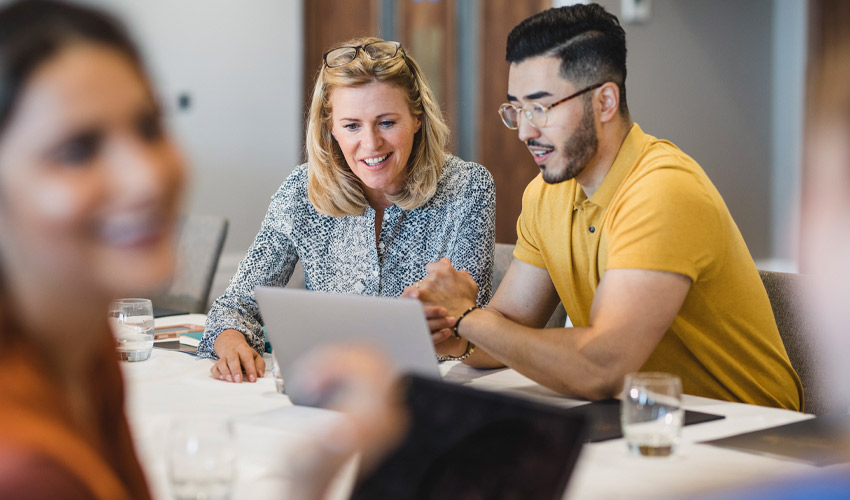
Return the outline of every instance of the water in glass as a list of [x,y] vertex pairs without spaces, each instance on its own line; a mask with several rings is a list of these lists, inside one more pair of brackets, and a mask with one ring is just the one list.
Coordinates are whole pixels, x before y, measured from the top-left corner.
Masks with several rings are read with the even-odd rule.
[[276,389],[278,393],[282,394],[286,394],[284,379],[280,368],[278,364],[274,355],[274,350],[272,349],[271,357],[272,369],[272,376],[274,380]]
[[199,418],[174,422],[169,433],[168,458],[169,477],[172,493],[177,500],[226,500],[230,498],[235,471],[235,446],[230,421]]
[[627,375],[621,407],[621,426],[629,449],[632,454],[644,456],[668,456],[674,452],[679,442],[684,415],[681,398],[681,382],[678,377],[664,373],[638,373]]
[[154,338],[154,319],[151,301],[147,299],[117,299],[110,304],[109,318],[112,329],[116,339],[116,349],[119,360],[127,361],[143,361],[149,358],[152,350]]

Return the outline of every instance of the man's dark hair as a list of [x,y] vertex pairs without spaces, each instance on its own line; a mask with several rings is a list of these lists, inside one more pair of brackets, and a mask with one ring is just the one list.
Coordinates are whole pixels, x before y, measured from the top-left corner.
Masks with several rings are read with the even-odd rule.
[[526,19],[513,28],[507,39],[506,60],[510,63],[519,63],[531,57],[543,55],[561,58],[560,75],[580,87],[609,81],[617,84],[620,91],[620,115],[629,115],[626,100],[626,46],[625,33],[616,17],[597,4],[580,5],[548,9]]

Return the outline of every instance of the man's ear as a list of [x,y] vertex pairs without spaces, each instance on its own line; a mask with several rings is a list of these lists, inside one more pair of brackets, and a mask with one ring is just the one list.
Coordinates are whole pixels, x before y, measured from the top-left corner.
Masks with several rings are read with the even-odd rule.
[[597,100],[600,105],[600,121],[604,123],[609,122],[619,115],[620,95],[620,90],[618,85],[612,82],[607,82],[601,86],[597,93]]

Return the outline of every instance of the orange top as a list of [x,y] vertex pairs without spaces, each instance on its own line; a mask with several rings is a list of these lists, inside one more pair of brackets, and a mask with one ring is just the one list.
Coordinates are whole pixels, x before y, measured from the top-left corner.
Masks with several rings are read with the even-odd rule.
[[24,339],[6,338],[0,347],[0,497],[29,498],[85,498],[109,500],[150,500],[150,494],[134,450],[124,410],[123,379],[115,356],[112,336],[105,330],[101,351],[94,359],[87,377],[94,392],[91,412],[98,434],[96,438],[88,437],[68,416],[71,411],[66,396],[52,377],[48,366],[34,345]]

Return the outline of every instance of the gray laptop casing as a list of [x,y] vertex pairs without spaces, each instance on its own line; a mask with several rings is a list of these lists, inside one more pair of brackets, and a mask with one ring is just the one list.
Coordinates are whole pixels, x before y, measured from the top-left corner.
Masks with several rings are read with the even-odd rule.
[[400,371],[437,379],[441,378],[434,348],[421,303],[417,300],[369,296],[325,293],[306,290],[258,286],[255,293],[266,329],[266,334],[274,349],[274,353],[285,380],[294,363],[302,356],[315,347],[334,342],[359,343],[370,345],[384,352]]

